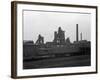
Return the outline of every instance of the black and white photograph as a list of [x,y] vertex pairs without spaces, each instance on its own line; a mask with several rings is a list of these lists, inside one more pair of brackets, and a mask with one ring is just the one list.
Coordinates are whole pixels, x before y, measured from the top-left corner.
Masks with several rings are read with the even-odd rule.
[[36,11],[27,10],[23,10],[23,68],[25,69],[44,68],[64,67],[68,67],[87,66],[91,66],[91,27],[91,21],[90,23],[91,18],[91,14],[87,13],[70,12],[50,11],[42,11],[34,10]]
[[95,6],[74,5],[66,4],[59,4],[31,2],[20,2],[14,1],[16,2],[12,2],[12,17],[13,15],[12,22],[12,49],[13,47],[12,54],[12,76],[17,77],[31,77],[54,76],[80,74],[97,73],[97,7]]

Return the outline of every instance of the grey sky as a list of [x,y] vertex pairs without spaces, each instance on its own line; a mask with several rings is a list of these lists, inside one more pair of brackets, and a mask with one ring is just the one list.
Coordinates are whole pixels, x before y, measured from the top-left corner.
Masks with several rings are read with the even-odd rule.
[[[46,42],[51,41],[54,39],[54,31],[57,31],[59,26],[65,31],[65,38],[70,37],[71,42],[72,42],[76,40],[76,24],[79,24],[79,33],[83,32],[82,33],[83,35],[83,39],[88,40],[90,40],[91,36],[91,23],[90,25],[91,19],[91,14],[73,13],[68,12],[64,13],[56,12],[49,12],[33,11],[24,11],[23,14],[23,39],[26,40],[33,40],[35,43],[37,39],[39,34],[40,34],[44,37],[44,41]],[[80,36],[80,34],[78,35]],[[80,39],[80,37],[78,38]]]

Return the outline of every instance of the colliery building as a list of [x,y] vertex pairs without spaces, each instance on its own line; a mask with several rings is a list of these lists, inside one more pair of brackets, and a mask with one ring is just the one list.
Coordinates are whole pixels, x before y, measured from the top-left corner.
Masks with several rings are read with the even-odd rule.
[[78,24],[76,24],[76,42],[75,40],[72,44],[70,41],[70,40],[69,36],[66,40],[65,37],[65,31],[62,30],[60,26],[58,29],[58,31],[55,31],[54,34],[54,38],[52,42],[48,42],[44,43],[44,37],[39,34],[38,38],[35,44],[33,41],[24,41],[23,44],[23,54],[24,60],[32,59],[41,58],[56,57],[60,56],[58,57],[65,56],[80,55],[86,55],[90,54],[90,41],[84,40],[82,40],[82,32],[80,34],[80,38],[81,40],[79,40],[79,35],[78,37],[79,33],[78,28]]

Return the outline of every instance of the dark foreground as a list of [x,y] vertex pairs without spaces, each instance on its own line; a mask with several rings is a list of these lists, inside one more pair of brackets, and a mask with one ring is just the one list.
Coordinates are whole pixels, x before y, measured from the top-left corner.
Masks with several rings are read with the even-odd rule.
[[34,60],[24,61],[23,64],[23,69],[32,69],[45,68],[50,68],[63,67],[72,67],[85,66],[90,66],[91,64],[91,62],[90,55],[78,55],[76,56],[62,57],[50,58],[46,59]]

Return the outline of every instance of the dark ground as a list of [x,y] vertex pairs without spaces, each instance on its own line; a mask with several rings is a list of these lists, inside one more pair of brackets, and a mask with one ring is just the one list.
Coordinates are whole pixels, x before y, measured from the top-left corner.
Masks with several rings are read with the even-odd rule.
[[90,56],[91,55],[77,55],[79,56],[74,56],[64,57],[60,57],[52,58],[44,59],[36,60],[24,61],[23,64],[23,69],[35,69],[38,68],[36,69],[41,68],[50,68],[63,67],[72,67],[85,66],[90,66],[91,64],[89,63],[91,63],[90,59],[91,61]]

